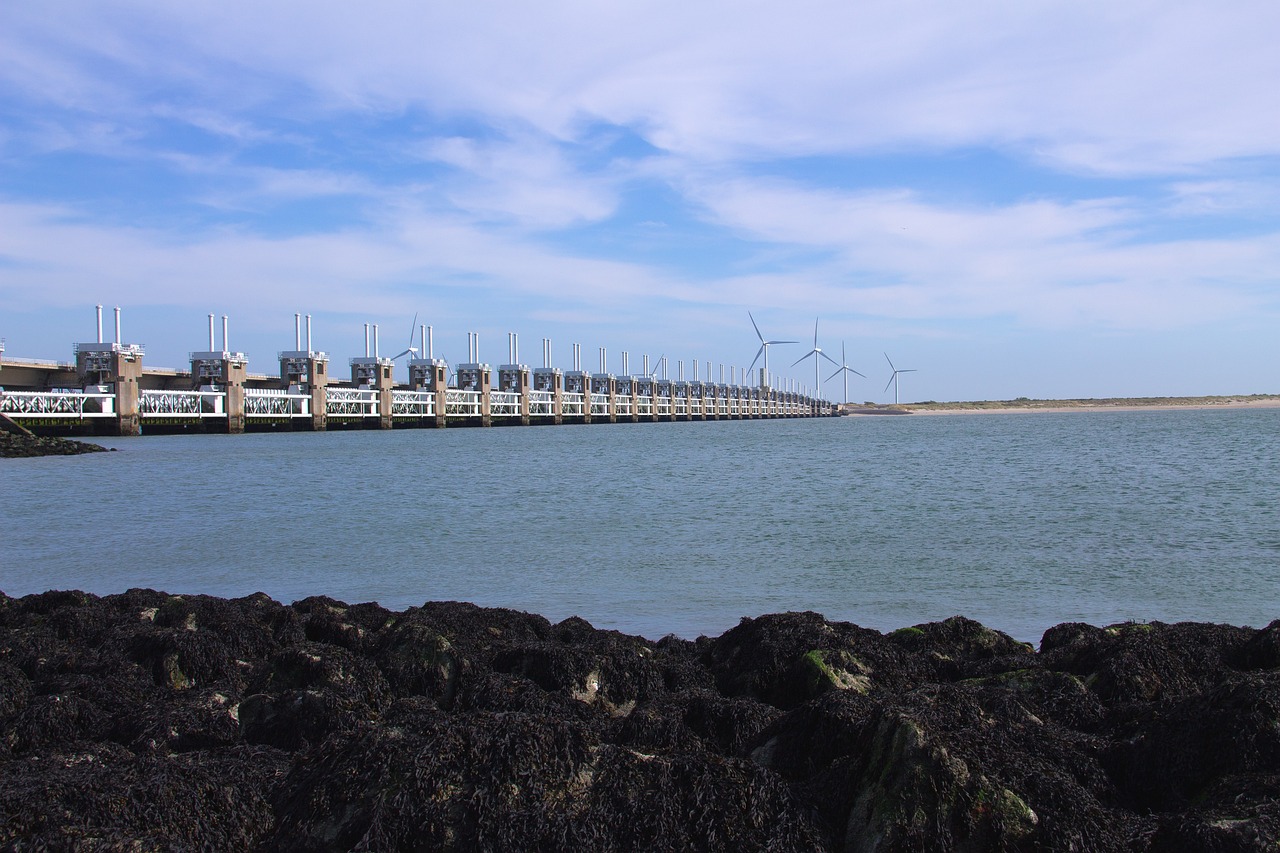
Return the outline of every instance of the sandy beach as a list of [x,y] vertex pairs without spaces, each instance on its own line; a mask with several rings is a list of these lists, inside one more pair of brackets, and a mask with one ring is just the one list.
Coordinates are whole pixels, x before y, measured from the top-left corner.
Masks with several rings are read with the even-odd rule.
[[1267,397],[1254,399],[1242,397],[1200,402],[1136,403],[1109,402],[1105,401],[1089,402],[1046,401],[1045,405],[1026,404],[1014,405],[981,404],[970,408],[903,405],[903,409],[914,415],[963,415],[1029,413],[1051,413],[1123,411],[1200,410],[1280,408],[1280,397]]

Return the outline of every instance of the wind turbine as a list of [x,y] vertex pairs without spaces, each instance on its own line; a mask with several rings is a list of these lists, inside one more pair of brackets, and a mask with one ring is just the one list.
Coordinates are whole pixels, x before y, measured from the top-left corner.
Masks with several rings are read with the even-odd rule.
[[845,354],[845,345],[842,340],[842,363],[840,369],[833,373],[828,379],[828,381],[838,375],[844,374],[844,403],[848,404],[847,377],[848,373],[853,373],[866,379],[865,375],[853,369],[847,365],[847,358]]
[[413,336],[416,329],[417,313],[415,313],[410,329],[409,346],[403,351],[390,358],[393,361],[407,354],[416,357],[418,349],[412,345]]
[[812,356],[815,362],[815,396],[820,398],[821,394],[820,389],[820,361],[823,357],[833,364],[837,363],[819,347],[817,337],[818,319],[815,318],[814,348],[811,351],[793,363],[793,367],[797,365],[804,360]]
[[885,356],[893,372],[891,377],[884,390],[887,391],[890,385],[893,385],[895,393],[895,405],[898,405],[898,374],[908,372],[916,372],[916,369],[897,369],[885,352]]
[[797,343],[797,341],[769,340],[765,340],[759,330],[750,311],[749,312],[749,317],[760,341],[761,345],[747,372],[751,372],[756,362],[763,354],[763,369],[767,381],[769,375],[768,364],[768,347],[772,345]]

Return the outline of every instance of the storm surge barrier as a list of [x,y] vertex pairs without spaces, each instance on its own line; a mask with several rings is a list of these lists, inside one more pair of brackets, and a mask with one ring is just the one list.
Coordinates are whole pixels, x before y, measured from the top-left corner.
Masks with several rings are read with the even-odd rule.
[[643,373],[631,374],[623,352],[623,374],[608,373],[602,348],[599,373],[582,371],[580,349],[575,344],[573,370],[550,366],[550,340],[544,339],[544,365],[536,369],[520,363],[516,335],[509,336],[509,362],[495,367],[481,361],[476,336],[469,336],[469,360],[454,367],[432,355],[426,326],[421,347],[408,349],[408,384],[394,381],[395,360],[378,355],[376,325],[371,354],[367,326],[365,356],[350,359],[350,379],[331,377],[328,354],[311,348],[309,316],[305,349],[297,314],[295,349],[279,353],[279,376],[248,375],[245,354],[229,350],[224,316],[222,349],[215,349],[213,319],[210,314],[209,349],[190,353],[190,371],[143,367],[144,347],[120,342],[118,308],[115,342],[102,342],[100,305],[97,342],[75,345],[75,363],[0,360],[0,413],[32,430],[49,434],[135,434],[195,430],[239,433],[247,430],[427,427],[726,420],[815,417],[837,414],[835,406],[799,390],[769,387],[767,372],[761,371],[756,384],[725,382],[722,364],[719,383],[698,378],[698,363],[694,361],[693,380],[684,379],[684,362],[678,362],[678,379],[667,379],[665,357],[651,373],[646,355]]

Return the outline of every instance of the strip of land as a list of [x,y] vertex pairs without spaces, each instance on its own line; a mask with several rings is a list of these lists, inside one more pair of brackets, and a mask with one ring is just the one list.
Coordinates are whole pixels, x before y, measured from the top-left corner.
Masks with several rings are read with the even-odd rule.
[[1057,413],[1083,411],[1125,411],[1191,409],[1231,409],[1280,407],[1280,394],[1255,394],[1191,397],[1088,398],[1074,399],[1041,399],[1021,398],[997,401],[963,401],[943,402],[929,401],[900,405],[846,404],[841,411],[848,415],[921,414],[932,415],[1037,412]]

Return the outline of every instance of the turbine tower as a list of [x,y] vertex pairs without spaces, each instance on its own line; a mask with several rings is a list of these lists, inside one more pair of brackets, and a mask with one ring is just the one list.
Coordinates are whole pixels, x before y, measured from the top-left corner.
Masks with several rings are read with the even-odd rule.
[[764,375],[767,381],[769,375],[768,364],[768,347],[772,345],[797,343],[797,341],[769,340],[765,340],[754,320],[754,318],[749,311],[749,317],[761,344],[755,358],[746,372],[751,372],[756,362],[763,354],[763,367]]
[[845,345],[842,340],[842,363],[840,369],[833,373],[828,379],[828,381],[838,375],[844,374],[844,403],[847,404],[848,400],[847,378],[849,373],[853,373],[866,379],[865,375],[855,370],[847,365],[847,358],[845,354]]
[[886,392],[891,384],[894,388],[895,395],[894,404],[898,405],[898,378],[899,374],[909,372],[916,372],[916,369],[897,369],[887,355],[885,352],[885,356],[893,372],[889,381],[884,388]]
[[821,398],[820,381],[820,362],[823,357],[833,364],[837,363],[818,346],[817,328],[819,319],[815,318],[815,322],[814,345],[811,351],[793,363],[793,367],[811,356],[814,358],[815,366],[815,397]]

